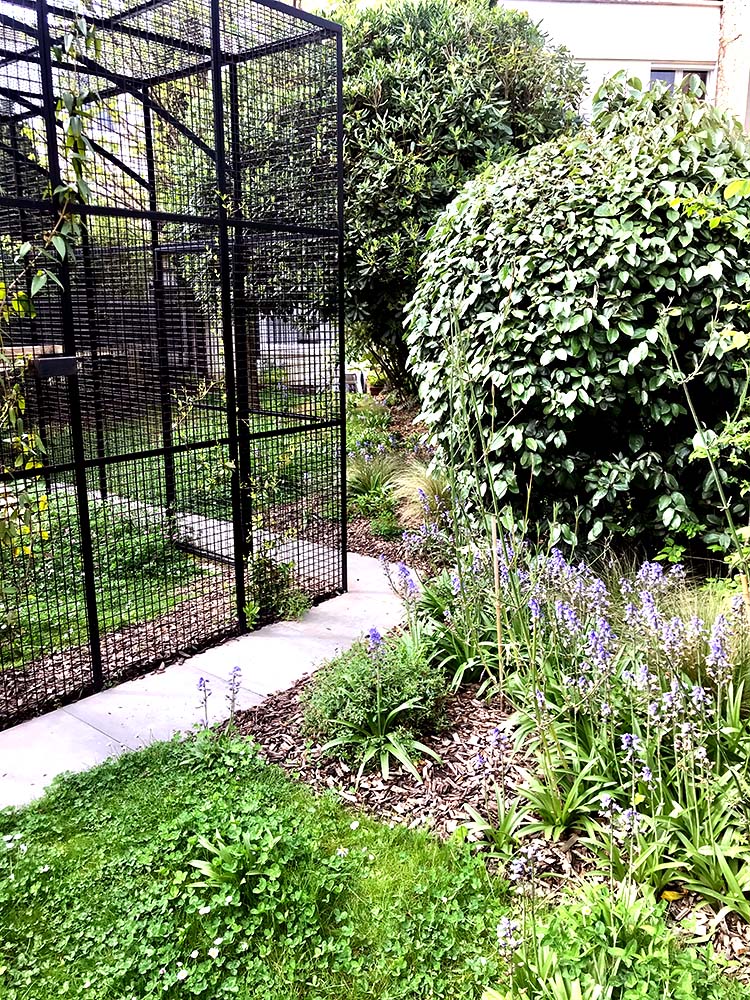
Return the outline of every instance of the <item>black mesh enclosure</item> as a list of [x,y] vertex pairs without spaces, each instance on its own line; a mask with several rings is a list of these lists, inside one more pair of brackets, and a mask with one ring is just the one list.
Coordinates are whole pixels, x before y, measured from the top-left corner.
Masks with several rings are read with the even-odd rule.
[[42,461],[27,469],[8,434],[0,434],[0,523],[17,516],[20,495],[32,511],[28,545],[0,543],[0,728],[86,694],[346,589],[345,574],[343,348],[341,271],[342,211],[341,40],[339,26],[272,0],[91,0],[84,16],[96,45],[70,53],[61,44],[79,12],[44,0],[19,0],[0,4],[0,279],[2,291],[30,287],[34,273],[19,249],[46,245],[60,214],[59,185],[69,179],[73,163],[63,124],[65,93],[85,95],[88,195],[75,209],[82,221],[73,252],[38,294],[28,315],[7,314],[0,321],[0,380],[22,387],[25,426],[42,442]]

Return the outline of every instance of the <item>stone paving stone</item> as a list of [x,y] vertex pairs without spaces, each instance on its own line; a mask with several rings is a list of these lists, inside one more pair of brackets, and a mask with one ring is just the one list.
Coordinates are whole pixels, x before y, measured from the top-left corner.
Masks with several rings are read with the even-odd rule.
[[233,667],[240,666],[241,675],[236,707],[247,708],[261,703],[265,695],[291,686],[337,652],[343,650],[374,626],[383,632],[399,623],[403,615],[402,603],[391,590],[380,563],[371,558],[352,554],[348,556],[349,592],[316,606],[300,622],[281,622],[230,641],[160,670],[120,685],[0,733],[0,807],[23,804],[42,794],[47,784],[61,771],[81,771],[125,750],[134,750],[156,740],[168,739],[176,732],[188,732],[203,719],[197,683],[202,676],[210,684],[209,724],[228,717],[228,682]]
[[41,795],[53,778],[66,771],[83,771],[108,758],[123,752],[127,748],[99,730],[69,714],[64,710],[58,710],[0,733],[0,808],[23,805]]

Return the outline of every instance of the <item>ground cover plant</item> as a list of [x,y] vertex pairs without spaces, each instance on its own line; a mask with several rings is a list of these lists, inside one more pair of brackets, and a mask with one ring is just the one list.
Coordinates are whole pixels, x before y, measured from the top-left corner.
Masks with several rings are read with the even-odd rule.
[[464,842],[442,844],[427,833],[386,826],[345,810],[330,796],[318,798],[261,761],[246,740],[218,740],[209,732],[202,739],[158,745],[111,762],[84,775],[64,778],[36,805],[0,816],[0,995],[17,1000],[57,1000],[61,996],[126,1000],[199,996],[245,1000],[342,997],[425,998],[477,997],[500,967],[493,939],[504,905],[505,882],[491,879]]
[[[710,432],[738,407],[746,381],[726,349],[725,331],[748,332],[746,302],[750,281],[747,202],[735,197],[731,213],[685,212],[683,202],[700,202],[708,192],[750,171],[750,145],[740,125],[690,93],[642,89],[620,78],[601,93],[590,127],[532,150],[511,164],[491,167],[467,186],[436,224],[410,313],[411,370],[420,388],[423,415],[442,454],[466,482],[478,478],[484,490],[540,523],[553,518],[568,535],[591,541],[613,535],[647,551],[657,551],[666,535],[680,531],[701,535],[707,544],[727,539],[716,483],[703,464],[691,462],[695,429],[674,365],[689,379],[697,416]],[[741,507],[736,492],[729,505]]]
[[551,137],[573,125],[583,84],[582,73],[565,50],[554,48],[525,14],[473,1],[457,4],[449,0],[401,0],[397,3],[362,6],[343,2],[328,13],[344,27],[345,164],[347,173],[346,289],[348,297],[348,330],[353,346],[370,354],[395,385],[408,383],[402,312],[414,289],[425,236],[437,215],[470,176],[491,158],[503,158]]

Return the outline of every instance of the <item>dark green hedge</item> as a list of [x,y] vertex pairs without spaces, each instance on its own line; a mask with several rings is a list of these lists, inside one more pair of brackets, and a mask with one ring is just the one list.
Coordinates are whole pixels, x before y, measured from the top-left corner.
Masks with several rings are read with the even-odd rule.
[[394,382],[404,382],[406,351],[403,330],[403,309],[415,290],[418,263],[429,227],[478,166],[557,135],[574,121],[582,86],[581,72],[566,52],[546,46],[546,38],[525,15],[473,0],[400,0],[363,9],[345,2],[329,14],[344,25],[344,68],[346,199],[346,281],[349,331],[357,348],[371,352]]

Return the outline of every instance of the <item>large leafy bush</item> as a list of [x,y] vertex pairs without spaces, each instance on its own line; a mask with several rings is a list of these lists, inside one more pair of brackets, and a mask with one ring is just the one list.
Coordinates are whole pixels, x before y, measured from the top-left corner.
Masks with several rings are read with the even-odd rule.
[[516,163],[491,168],[465,188],[436,224],[410,315],[411,366],[434,437],[468,482],[523,509],[530,489],[532,518],[549,517],[556,505],[560,521],[591,541],[607,530],[647,540],[692,523],[721,523],[717,500],[703,463],[689,463],[695,430],[663,340],[668,337],[680,367],[686,374],[703,365],[690,387],[699,416],[713,427],[736,405],[742,382],[719,343],[718,331],[729,323],[747,331],[749,315],[741,308],[750,287],[747,204],[736,199],[721,218],[694,208],[710,191],[750,169],[750,145],[739,124],[689,94],[650,90],[620,76],[601,92],[591,127],[535,149]]
[[582,88],[582,73],[565,51],[546,46],[546,38],[525,15],[473,0],[404,0],[361,9],[348,2],[334,9],[332,16],[343,23],[345,42],[345,154],[347,185],[346,281],[349,326],[356,344],[372,352],[388,375],[396,382],[404,380],[403,308],[414,292],[418,262],[429,226],[480,164],[555,136],[573,120]]

